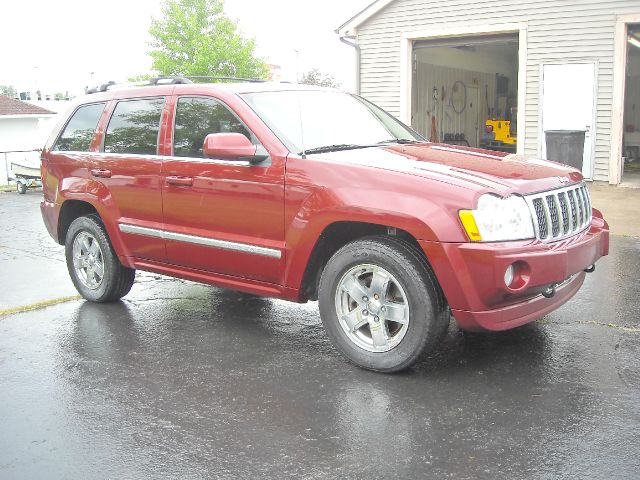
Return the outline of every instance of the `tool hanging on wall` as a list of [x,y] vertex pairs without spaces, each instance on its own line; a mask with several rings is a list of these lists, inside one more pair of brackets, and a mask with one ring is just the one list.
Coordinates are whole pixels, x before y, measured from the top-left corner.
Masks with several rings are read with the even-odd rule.
[[485,84],[485,97],[487,109],[487,117],[488,119],[492,118],[491,111],[489,103],[488,90],[488,86],[489,85]]
[[431,114],[431,125],[430,138],[429,136],[430,141],[435,143],[438,142],[438,137],[437,122],[436,117],[438,105],[438,89],[434,86],[432,93],[433,103],[433,108]]
[[[451,94],[452,102],[452,107],[455,113],[460,114],[464,112],[466,108],[467,98],[467,90],[466,85],[462,80],[458,80],[453,83],[452,89],[452,96]],[[454,94],[458,94],[455,97],[461,101],[456,102],[454,100],[453,102]]]
[[443,84],[441,88],[442,93],[441,97],[440,114],[440,135],[439,137],[440,141],[443,141],[444,135],[444,106],[445,92],[445,88]]

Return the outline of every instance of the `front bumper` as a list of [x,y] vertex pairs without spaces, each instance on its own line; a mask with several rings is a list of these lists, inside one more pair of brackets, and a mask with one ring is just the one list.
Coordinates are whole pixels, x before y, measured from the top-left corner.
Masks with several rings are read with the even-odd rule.
[[[599,258],[608,254],[609,244],[609,229],[600,212],[594,209],[591,225],[587,230],[573,237],[558,242],[546,243],[536,241],[493,243],[444,243],[420,241],[421,246],[430,262],[456,320],[461,328],[469,330],[505,330],[531,322],[564,304],[580,289],[585,277],[584,269],[595,263]],[[518,279],[510,288],[504,284],[504,273],[508,266],[513,264],[517,265]],[[552,298],[545,298],[541,293],[546,287],[559,284]]]

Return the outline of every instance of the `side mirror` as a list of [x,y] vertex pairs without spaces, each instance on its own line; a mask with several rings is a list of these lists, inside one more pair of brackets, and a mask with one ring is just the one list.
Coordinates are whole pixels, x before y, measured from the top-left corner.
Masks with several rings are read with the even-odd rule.
[[218,158],[227,160],[246,161],[253,163],[258,163],[268,158],[263,148],[259,149],[257,145],[252,144],[250,140],[244,135],[239,133],[218,133],[207,135],[204,141],[203,150],[205,157],[212,158]]

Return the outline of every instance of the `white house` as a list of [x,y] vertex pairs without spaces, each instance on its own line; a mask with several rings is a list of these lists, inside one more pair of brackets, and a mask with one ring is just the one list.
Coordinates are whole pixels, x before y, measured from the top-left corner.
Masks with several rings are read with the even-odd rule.
[[615,184],[640,181],[640,3],[636,0],[542,0],[534,2],[515,0],[377,0],[337,29],[342,40],[356,46],[359,93],[384,108],[429,138],[472,146],[487,145],[488,119],[508,121],[515,137],[507,147],[517,152],[545,157],[547,130],[572,130],[584,132],[583,174],[586,178]]
[[0,184],[8,183],[11,162],[22,164],[37,166],[39,157],[37,149],[42,148],[51,129],[56,113],[50,110],[22,101],[0,95]]

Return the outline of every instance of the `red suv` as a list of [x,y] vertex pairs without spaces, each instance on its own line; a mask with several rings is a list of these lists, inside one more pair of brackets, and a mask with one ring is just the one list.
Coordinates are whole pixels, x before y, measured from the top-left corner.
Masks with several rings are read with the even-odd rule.
[[560,164],[498,152],[431,143],[365,99],[335,90],[286,84],[190,84],[182,78],[169,83],[123,89],[113,88],[84,97],[53,133],[42,152],[43,218],[52,237],[65,246],[68,269],[77,290],[90,302],[116,301],[131,289],[136,268],[260,295],[302,302],[318,299],[321,319],[335,346],[353,362],[368,369],[387,372],[401,370],[438,344],[447,329],[451,313],[462,330],[504,330],[528,323],[559,307],[577,292],[596,260],[608,253],[608,225],[594,208],[580,172]]

